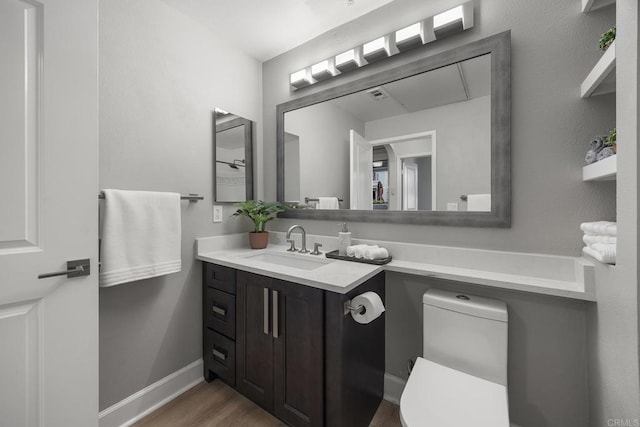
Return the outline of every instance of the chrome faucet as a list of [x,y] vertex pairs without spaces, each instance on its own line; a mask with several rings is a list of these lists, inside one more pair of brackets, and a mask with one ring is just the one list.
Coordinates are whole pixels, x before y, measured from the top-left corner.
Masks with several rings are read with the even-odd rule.
[[[302,248],[297,252],[302,253],[308,253],[309,251],[306,247],[306,232],[302,226],[300,225],[292,225],[288,230],[286,234],[286,238],[288,242],[292,242],[294,240],[292,239],[291,238],[291,234],[295,229],[299,229],[301,233],[302,239]],[[295,247],[292,243],[291,247],[295,249]]]

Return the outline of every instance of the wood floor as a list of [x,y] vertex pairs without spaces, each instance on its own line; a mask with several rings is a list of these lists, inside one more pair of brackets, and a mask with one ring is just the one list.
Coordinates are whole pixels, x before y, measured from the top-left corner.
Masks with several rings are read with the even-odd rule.
[[[202,383],[137,422],[133,427],[229,427],[254,426],[258,427],[285,426],[282,422],[219,380],[208,383]],[[383,400],[369,427],[400,427],[399,414],[399,407]]]

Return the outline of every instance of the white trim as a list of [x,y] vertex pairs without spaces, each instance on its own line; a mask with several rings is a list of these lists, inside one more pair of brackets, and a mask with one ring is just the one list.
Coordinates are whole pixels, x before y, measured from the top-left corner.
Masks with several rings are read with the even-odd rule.
[[384,392],[383,399],[399,406],[400,402],[400,398],[406,384],[406,380],[385,372],[384,377]]
[[99,413],[99,427],[127,427],[159,408],[200,383],[204,381],[203,374],[203,360],[199,359],[150,385],[104,410]]

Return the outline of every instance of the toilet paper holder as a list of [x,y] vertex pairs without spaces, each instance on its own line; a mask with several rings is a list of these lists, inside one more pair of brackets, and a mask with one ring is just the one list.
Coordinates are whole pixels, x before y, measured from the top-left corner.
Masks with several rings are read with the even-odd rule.
[[353,312],[353,314],[364,314],[366,311],[365,307],[361,304],[355,307],[351,305],[352,300],[346,300],[344,304],[344,314],[345,316]]

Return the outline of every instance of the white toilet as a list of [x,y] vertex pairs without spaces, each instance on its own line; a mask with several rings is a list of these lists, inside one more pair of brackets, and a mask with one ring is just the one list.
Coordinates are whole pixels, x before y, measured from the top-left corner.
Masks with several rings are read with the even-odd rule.
[[506,303],[496,300],[435,289],[430,289],[423,295],[424,331],[423,357],[417,359],[401,397],[400,406],[400,416],[403,427],[450,427],[457,426],[492,427],[509,427],[507,384],[507,345],[508,317]]

